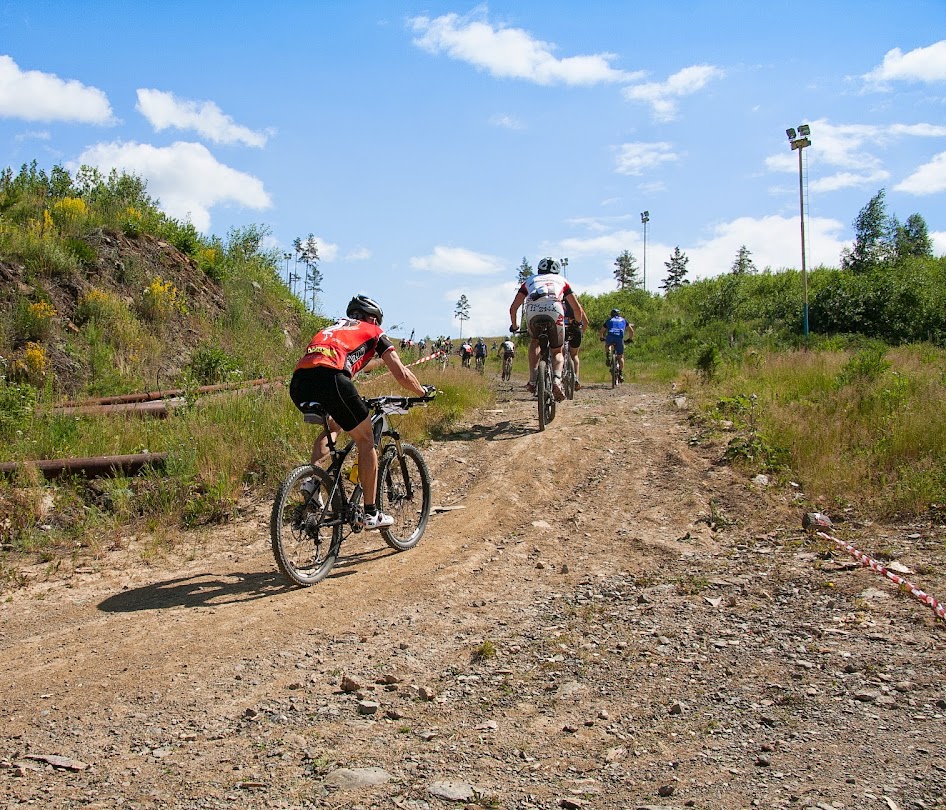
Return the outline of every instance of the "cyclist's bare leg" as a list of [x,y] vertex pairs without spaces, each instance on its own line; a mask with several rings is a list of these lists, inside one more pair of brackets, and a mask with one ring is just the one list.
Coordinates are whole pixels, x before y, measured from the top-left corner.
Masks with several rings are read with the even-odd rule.
[[378,457],[374,442],[374,437],[370,415],[349,432],[357,447],[358,453],[358,468],[359,478],[363,491],[363,502],[365,507],[374,506],[376,499],[378,464]]
[[541,349],[538,340],[533,337],[530,342],[528,357],[528,359],[530,382],[534,383],[535,381],[536,370],[541,354]]
[[[311,466],[316,466],[326,459],[329,454],[329,447],[325,427],[317,437],[314,442],[310,460]],[[327,417],[328,421],[328,429],[331,430],[333,443],[335,441],[340,430],[340,426],[331,417]]]
[[579,369],[580,371],[579,349],[570,349],[570,353],[573,361],[574,369],[574,375],[577,382],[580,378]]
[[563,347],[561,346],[555,348],[550,347],[550,351],[553,370],[553,375],[556,381],[561,382],[562,374],[564,366],[564,360]]

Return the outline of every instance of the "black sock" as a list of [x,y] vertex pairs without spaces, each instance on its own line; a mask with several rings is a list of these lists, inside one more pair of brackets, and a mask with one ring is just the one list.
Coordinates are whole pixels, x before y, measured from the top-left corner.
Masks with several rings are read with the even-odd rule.
[[365,504],[364,508],[366,515],[372,515],[376,514],[378,510],[376,505],[374,504],[369,505]]

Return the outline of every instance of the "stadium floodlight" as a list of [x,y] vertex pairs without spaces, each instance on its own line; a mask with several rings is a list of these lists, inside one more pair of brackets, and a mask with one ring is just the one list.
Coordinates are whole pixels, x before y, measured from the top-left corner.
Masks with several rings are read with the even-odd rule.
[[809,333],[808,308],[808,293],[806,259],[805,219],[805,199],[804,166],[802,155],[803,149],[811,145],[810,134],[810,125],[803,124],[798,127],[797,135],[793,127],[786,130],[792,150],[797,150],[799,158],[799,188],[801,243],[801,266],[803,290],[803,332],[806,339]]

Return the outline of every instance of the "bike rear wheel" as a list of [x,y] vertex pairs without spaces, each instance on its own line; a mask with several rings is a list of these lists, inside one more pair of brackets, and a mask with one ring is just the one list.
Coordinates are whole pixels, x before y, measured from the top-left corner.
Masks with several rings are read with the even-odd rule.
[[611,375],[611,387],[615,388],[618,382],[620,373],[617,354],[613,353],[611,357],[610,367]]
[[563,387],[567,400],[573,400],[575,393],[575,379],[574,360],[568,352],[566,347],[566,354],[564,362],[563,377]]
[[390,446],[385,450],[379,464],[377,503],[380,510],[396,519],[393,525],[381,530],[381,534],[388,545],[399,551],[405,551],[417,545],[423,535],[429,518],[431,506],[431,490],[430,475],[425,461],[420,451],[411,444],[401,443],[402,456],[398,456],[395,446]]
[[[272,509],[270,524],[272,550],[279,570],[291,582],[302,587],[314,585],[326,577],[336,562],[342,541],[341,499],[337,492],[334,505],[327,504],[333,480],[322,468],[306,465],[294,469],[279,488]],[[308,498],[302,488],[303,483],[311,478],[318,483],[312,497]]]

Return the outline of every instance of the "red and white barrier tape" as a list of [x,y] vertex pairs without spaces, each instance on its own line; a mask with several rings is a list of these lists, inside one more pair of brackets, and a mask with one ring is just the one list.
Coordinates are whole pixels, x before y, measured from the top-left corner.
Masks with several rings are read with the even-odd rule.
[[946,606],[930,595],[921,590],[904,578],[886,568],[883,564],[877,561],[860,551],[852,545],[819,530],[817,536],[834,542],[846,550],[863,565],[886,577],[902,588],[909,591],[911,595],[932,609],[939,618],[946,621]]
[[440,350],[417,360],[411,363],[407,364],[407,367],[418,365],[436,358],[446,354],[445,350]]
[[[447,354],[444,350],[440,350],[411,363],[408,364],[404,367],[412,367]],[[377,375],[374,379],[378,379],[391,373],[386,368],[382,373]]]

